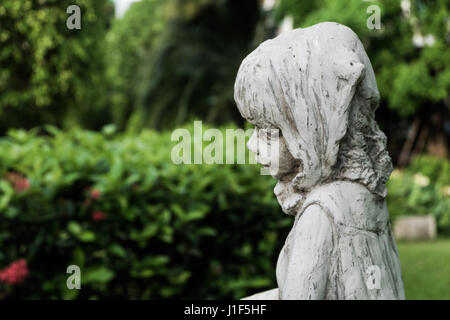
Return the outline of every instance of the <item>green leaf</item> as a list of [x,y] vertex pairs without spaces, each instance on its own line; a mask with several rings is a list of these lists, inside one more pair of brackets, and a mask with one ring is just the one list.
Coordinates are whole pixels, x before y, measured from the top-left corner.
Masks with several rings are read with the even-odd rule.
[[79,295],[81,290],[73,289],[69,289],[65,286],[62,290],[62,299],[65,300],[75,300],[78,296]]
[[83,242],[91,242],[95,241],[96,237],[95,233],[91,231],[82,231],[78,236],[79,240]]
[[148,278],[154,275],[155,273],[153,270],[149,269],[143,269],[141,270],[132,270],[130,273],[130,274],[132,277],[141,278]]
[[110,253],[120,257],[125,257],[126,255],[126,250],[120,245],[116,243],[115,243],[111,245],[110,245],[108,249],[108,250]]
[[182,207],[175,203],[172,203],[170,207],[177,217],[182,218],[184,218],[185,214],[185,212]]
[[82,228],[80,224],[74,221],[70,221],[67,226],[68,231],[74,235],[78,236],[82,231]]
[[188,214],[184,217],[185,221],[190,221],[202,219],[207,213],[207,209],[200,209],[196,210],[193,210],[187,213]]
[[133,240],[140,241],[148,239],[156,235],[158,231],[159,228],[157,224],[153,223],[151,223],[144,227],[144,228],[141,232],[135,231],[131,233],[130,238]]
[[64,185],[71,184],[80,177],[80,174],[78,173],[69,173],[71,174],[67,174],[62,177],[62,182]]
[[81,247],[77,247],[73,250],[72,255],[73,264],[77,265],[81,268],[83,268],[85,263],[85,255]]
[[179,274],[171,279],[171,282],[179,285],[184,283],[190,278],[191,274],[189,271],[184,271]]
[[197,229],[197,234],[203,236],[215,236],[217,235],[217,231],[215,229],[208,227],[205,227]]
[[103,134],[108,135],[113,135],[117,130],[117,129],[116,125],[112,124],[108,124],[110,125],[106,125],[101,129],[103,130],[101,130]]
[[0,180],[0,189],[3,193],[0,197],[0,210],[1,210],[7,207],[14,193],[14,190],[11,185],[7,182],[3,180]]
[[83,271],[82,274],[82,283],[106,283],[110,281],[114,276],[114,272],[107,268],[102,266],[94,266],[96,267],[91,267],[85,271],[83,276]]
[[147,256],[140,264],[145,266],[148,267],[161,267],[167,264],[170,260],[168,256],[164,255],[158,255],[154,256]]

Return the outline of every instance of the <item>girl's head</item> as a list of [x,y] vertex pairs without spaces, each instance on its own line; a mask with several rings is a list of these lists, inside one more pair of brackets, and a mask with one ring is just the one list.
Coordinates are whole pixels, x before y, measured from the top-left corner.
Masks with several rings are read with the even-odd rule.
[[[239,70],[235,84],[235,99],[241,115],[255,126],[255,132],[249,143],[249,148],[258,154],[267,154],[258,160],[270,168],[274,162],[278,168],[271,174],[281,181],[289,180],[294,189],[300,193],[308,190],[320,183],[336,180],[350,180],[364,184],[371,192],[382,198],[386,195],[385,184],[392,170],[392,164],[386,149],[386,137],[379,129],[375,121],[374,113],[379,103],[379,95],[374,74],[369,60],[360,41],[355,33],[345,26],[335,23],[326,22],[308,28],[298,29],[284,33],[274,39],[266,41],[244,59]],[[280,145],[280,152],[270,155],[264,152],[269,144],[275,141]],[[279,129],[279,136],[273,136],[270,129]]]

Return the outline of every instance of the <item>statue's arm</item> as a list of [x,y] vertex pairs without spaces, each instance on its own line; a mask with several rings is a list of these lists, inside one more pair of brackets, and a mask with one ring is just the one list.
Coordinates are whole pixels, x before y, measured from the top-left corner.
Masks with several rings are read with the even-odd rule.
[[312,205],[307,208],[294,227],[294,236],[291,243],[292,249],[291,254],[284,283],[281,289],[281,299],[296,299],[300,300],[313,299],[326,299],[326,294],[327,280],[331,257],[332,249],[332,226],[328,217],[318,205]]

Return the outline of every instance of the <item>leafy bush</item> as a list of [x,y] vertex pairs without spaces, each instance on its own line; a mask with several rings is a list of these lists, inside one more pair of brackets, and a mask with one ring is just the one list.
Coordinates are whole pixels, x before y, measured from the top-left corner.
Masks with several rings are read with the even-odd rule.
[[410,172],[419,172],[426,176],[435,184],[441,187],[450,186],[450,162],[446,159],[439,158],[425,155],[421,155],[414,158],[408,170]]
[[[170,133],[143,132],[138,135],[116,134],[113,127],[105,127],[101,133],[73,129],[66,133],[48,126],[45,131],[36,129],[31,131],[11,130],[8,136],[1,139],[0,184],[0,268],[4,268],[14,261],[24,258],[28,261],[29,274],[22,284],[15,286],[0,284],[0,292],[12,298],[129,298],[133,299],[154,298],[239,298],[248,293],[273,287],[276,258],[292,220],[282,214],[272,192],[274,182],[271,177],[259,175],[259,167],[255,165],[174,165],[171,161]],[[73,264],[81,266],[81,290],[68,290],[66,268]]]
[[[136,91],[139,86],[139,82],[143,80],[139,77],[144,61],[143,60],[149,53],[153,51],[155,43],[159,35],[163,31],[165,24],[164,14],[165,8],[165,0],[144,0],[133,3],[122,18],[114,20],[112,26],[107,35],[107,41],[108,49],[106,53],[106,58],[108,62],[108,77],[111,87],[109,91],[111,107],[114,123],[121,128],[125,125],[132,112],[137,110]],[[143,79],[146,81],[151,81],[148,79]]]
[[395,169],[388,183],[388,196],[387,201],[391,219],[395,219],[398,215],[432,214],[436,217],[439,233],[450,234],[450,161],[429,156],[419,156],[414,159],[410,167],[402,171]]
[[[0,5],[0,93],[0,130],[2,134],[11,126],[29,128],[46,122],[58,125],[80,123],[88,127],[97,125],[105,120],[105,95],[102,91],[105,87],[104,39],[108,24],[114,13],[112,3],[107,0],[43,0],[39,1],[27,0],[1,0]],[[67,30],[66,21],[70,15],[65,12],[70,5],[78,5],[81,10],[81,30]]]

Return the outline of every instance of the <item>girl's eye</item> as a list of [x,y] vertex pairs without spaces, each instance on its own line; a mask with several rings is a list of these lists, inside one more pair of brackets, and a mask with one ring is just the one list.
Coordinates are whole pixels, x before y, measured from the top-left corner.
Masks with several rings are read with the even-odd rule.
[[278,138],[283,136],[282,135],[281,130],[277,129],[267,129],[266,132],[266,136],[267,140],[270,140]]

